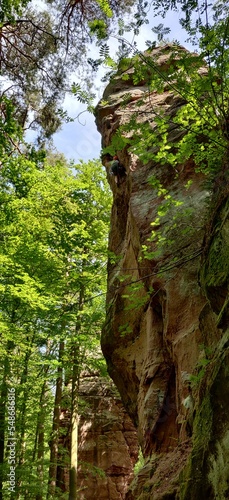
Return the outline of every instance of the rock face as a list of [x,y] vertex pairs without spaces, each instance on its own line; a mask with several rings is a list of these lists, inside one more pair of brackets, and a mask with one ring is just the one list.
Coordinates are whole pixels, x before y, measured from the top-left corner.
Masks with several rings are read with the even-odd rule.
[[[110,260],[108,266],[107,316],[102,338],[102,349],[107,361],[108,370],[120,393],[125,407],[137,428],[139,440],[146,463],[132,484],[126,496],[127,500],[176,499],[193,500],[229,498],[229,420],[227,412],[229,394],[228,390],[229,316],[228,310],[229,254],[229,201],[225,195],[220,202],[211,224],[209,209],[210,198],[203,175],[195,172],[192,160],[173,169],[169,164],[161,165],[149,160],[147,164],[143,163],[125,147],[117,152],[119,159],[126,169],[127,174],[118,187],[110,174],[108,157],[103,157],[114,196],[109,241]],[[122,73],[118,74],[108,86],[97,108],[97,125],[102,137],[103,147],[109,146],[117,129],[137,111],[141,122],[154,124],[155,109],[172,117],[184,102],[166,86],[161,94],[148,90],[144,81],[134,86],[133,71],[129,69],[125,80]],[[151,51],[159,67],[167,63],[171,46]],[[181,132],[171,127],[168,140],[175,141],[181,136]],[[210,239],[206,235],[206,228],[212,233]]]
[[[78,488],[78,500],[123,500],[134,475],[134,466],[138,459],[139,447],[135,428],[128,414],[124,408],[117,390],[112,381],[106,377],[102,377],[97,374],[91,375],[87,374],[82,377],[80,384],[79,398],[80,411],[78,445],[78,474],[77,478]],[[62,410],[61,419],[62,430],[60,443],[67,457],[70,451],[70,415],[68,402],[66,406],[67,410]],[[63,493],[69,492],[69,468],[64,465],[64,454],[59,457],[61,464],[58,468],[58,478],[57,485]]]
[[109,384],[107,379],[99,377],[88,377],[83,379],[80,390],[80,395],[86,406],[80,419],[79,440],[79,475],[78,479],[80,492],[78,500],[123,500],[133,477],[133,469],[138,457],[138,444],[136,430],[121,402],[120,397],[113,384]]

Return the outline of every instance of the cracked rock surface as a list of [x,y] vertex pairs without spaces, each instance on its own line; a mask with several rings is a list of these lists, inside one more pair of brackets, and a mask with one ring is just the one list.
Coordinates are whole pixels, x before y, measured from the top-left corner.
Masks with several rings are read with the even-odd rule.
[[[120,161],[125,165],[127,176],[118,188],[109,172],[109,162],[104,160],[113,194],[113,202],[109,240],[109,250],[112,257],[108,263],[107,315],[102,337],[102,348],[107,362],[108,370],[120,393],[125,407],[138,431],[138,437],[146,463],[125,497],[129,500],[172,499],[196,500],[206,498],[228,499],[229,457],[225,444],[229,435],[228,418],[225,414],[225,391],[221,394],[220,376],[228,387],[228,371],[223,362],[227,353],[228,330],[229,222],[228,198],[219,207],[212,229],[212,238],[207,247],[203,245],[209,217],[209,197],[204,176],[196,172],[191,159],[175,169],[168,164],[161,165],[149,160],[147,164],[143,164],[138,157],[124,149],[117,152]],[[155,108],[171,117],[185,102],[165,87],[163,94],[149,93],[144,81],[135,87],[129,69],[129,80],[122,80],[122,75],[118,74],[106,89],[102,100],[97,107],[97,125],[102,137],[102,147],[109,146],[115,133],[121,124],[126,123],[131,115],[138,110],[139,120],[153,123]],[[156,176],[167,193],[171,195],[174,201],[164,215],[158,219],[158,214],[166,201],[150,183],[152,175]],[[152,57],[161,65],[167,64],[172,46],[152,50]],[[180,132],[171,127],[169,140],[174,141],[178,140]],[[214,421],[221,413],[220,404],[223,412],[219,429],[216,433]],[[218,470],[221,458],[224,464],[223,471]],[[121,104],[126,93],[129,97]],[[220,258],[220,270],[216,262]],[[156,233],[152,239],[152,228]],[[143,253],[146,246],[148,254]]]

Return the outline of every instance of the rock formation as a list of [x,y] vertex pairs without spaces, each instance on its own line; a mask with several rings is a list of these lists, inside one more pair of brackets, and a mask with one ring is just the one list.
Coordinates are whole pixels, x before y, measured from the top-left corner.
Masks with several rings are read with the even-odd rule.
[[[78,475],[78,500],[124,500],[128,488],[133,478],[134,465],[137,461],[139,449],[136,430],[128,414],[124,408],[117,390],[110,379],[95,374],[84,374],[80,383],[79,399],[80,411],[78,447],[78,460],[79,464]],[[69,423],[70,415],[69,410],[63,410],[61,418],[62,425],[61,442],[64,452],[70,451],[70,444]],[[58,466],[58,486],[63,493],[68,491],[69,477],[69,470],[64,465],[64,457],[61,457],[62,466]]]
[[[127,176],[118,187],[109,173],[109,158],[105,156],[104,160],[114,197],[112,210],[109,243],[110,258],[108,266],[107,316],[102,338],[102,349],[107,361],[108,370],[120,393],[125,407],[137,429],[139,440],[146,463],[132,484],[126,496],[128,500],[174,499],[193,500],[229,498],[229,465],[228,370],[229,336],[228,321],[229,236],[229,202],[227,197],[222,198],[213,217],[210,212],[210,197],[204,175],[195,171],[192,159],[174,169],[170,164],[156,164],[153,160],[144,165],[137,156],[128,152],[128,147],[116,151],[119,159],[126,168]],[[119,72],[108,86],[96,111],[97,126],[102,136],[102,147],[109,146],[116,131],[137,111],[140,121],[154,124],[155,108],[171,118],[185,102],[167,87],[159,94],[149,91],[144,80],[135,86],[131,67],[123,79],[123,72]],[[167,63],[172,46],[152,50],[152,57],[160,67]],[[170,127],[168,141],[177,141],[181,135],[181,131]],[[153,180],[155,175],[162,188],[161,193]]]
[[87,377],[82,380],[80,391],[82,400],[86,403],[81,419],[79,438],[79,458],[80,462],[79,475],[80,500],[123,500],[133,476],[133,469],[138,457],[138,445],[136,431],[130,418],[124,408],[117,390],[107,379],[99,377]]

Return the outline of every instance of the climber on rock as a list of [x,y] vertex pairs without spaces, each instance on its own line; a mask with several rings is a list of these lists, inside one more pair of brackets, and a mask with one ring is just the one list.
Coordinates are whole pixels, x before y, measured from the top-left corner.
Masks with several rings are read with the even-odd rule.
[[125,168],[120,162],[117,155],[113,156],[113,162],[112,160],[110,171],[111,175],[114,175],[115,181],[118,187],[120,184],[120,180],[126,175],[126,171]]

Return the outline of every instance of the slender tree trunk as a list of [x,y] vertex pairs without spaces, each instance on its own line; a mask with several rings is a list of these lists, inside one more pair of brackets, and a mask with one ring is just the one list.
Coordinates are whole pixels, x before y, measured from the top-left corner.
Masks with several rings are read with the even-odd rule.
[[[18,427],[20,430],[20,435],[18,443],[19,457],[18,461],[19,469],[20,470],[24,464],[25,456],[26,444],[25,440],[26,426],[26,417],[27,403],[29,395],[29,391],[27,387],[28,377],[28,367],[31,354],[31,350],[33,345],[34,339],[34,334],[30,340],[27,336],[27,342],[31,341],[30,342],[30,346],[26,352],[23,364],[23,370],[20,381],[20,385],[23,389],[23,397],[20,409],[20,415],[18,418]],[[19,491],[22,485],[23,481],[19,476],[17,483]],[[18,499],[20,496],[20,492],[18,491],[17,495],[14,497]],[[25,499],[27,495],[25,491]]]
[[43,491],[44,469],[44,435],[45,413],[45,402],[46,398],[45,397],[47,385],[47,381],[44,381],[42,388],[40,399],[40,403],[39,406],[40,408],[37,421],[37,429],[36,433],[37,439],[37,475],[39,483],[39,487],[40,489],[36,496],[36,500],[43,500],[43,496],[42,489]]
[[4,471],[4,461],[5,439],[5,433],[6,417],[7,391],[7,379],[10,373],[10,367],[9,362],[8,355],[14,347],[14,343],[12,341],[8,341],[7,344],[6,355],[4,361],[3,375],[1,387],[0,400],[0,500],[3,500],[3,494],[2,489],[3,491]]
[[[24,460],[25,446],[25,430],[26,424],[25,426],[26,416],[26,409],[28,397],[28,389],[24,389],[23,394],[23,398],[20,411],[20,420],[19,424],[20,432],[19,445],[18,447],[20,451],[19,452],[19,466],[23,465]],[[28,375],[28,366],[29,360],[31,353],[31,347],[26,353],[25,357],[24,362],[23,372],[21,376],[20,385],[22,386],[27,383]]]
[[[45,442],[44,438],[45,434],[45,426],[46,404],[46,400],[47,382],[46,378],[49,370],[49,366],[47,364],[43,369],[42,376],[44,381],[41,390],[39,402],[39,412],[37,417],[37,421],[32,458],[32,461],[34,464],[37,458],[37,475],[39,486],[39,491],[36,495],[36,500],[43,500],[44,472],[44,456]],[[47,354],[49,354],[50,350],[49,340],[46,347],[47,351]]]
[[77,500],[77,481],[78,459],[78,425],[79,421],[78,408],[79,380],[79,346],[75,345],[73,348],[73,362],[72,383],[71,406],[71,461],[69,481],[69,500]]
[[58,358],[59,364],[57,372],[57,376],[56,387],[54,408],[53,421],[52,432],[50,444],[50,460],[49,473],[48,486],[47,499],[55,498],[56,481],[57,473],[58,446],[59,434],[60,420],[61,404],[62,396],[63,374],[62,360],[64,351],[64,343],[62,340],[59,345],[59,356]]
[[78,319],[75,326],[76,338],[72,350],[72,359],[73,363],[72,374],[72,381],[71,404],[71,460],[69,482],[69,500],[77,500],[77,481],[78,459],[78,426],[79,422],[78,405],[79,389],[80,369],[81,371],[80,362],[80,344],[77,340],[77,336],[79,335],[81,327],[81,313],[83,309],[84,305],[84,287],[82,283],[80,287],[79,304],[79,310]]

